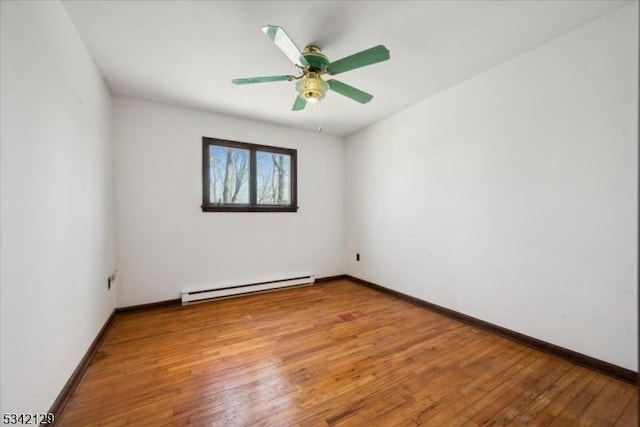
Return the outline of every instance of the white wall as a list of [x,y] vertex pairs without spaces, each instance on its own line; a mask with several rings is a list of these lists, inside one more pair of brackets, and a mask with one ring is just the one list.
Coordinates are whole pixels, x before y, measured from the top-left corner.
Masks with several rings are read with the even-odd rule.
[[44,412],[48,410],[115,306],[115,292],[107,291],[106,280],[113,266],[111,179],[110,94],[60,2],[9,2],[1,1],[1,69],[1,232],[0,236],[1,352],[1,412]]
[[[118,272],[118,307],[178,298],[182,290],[201,289],[311,273],[319,277],[344,274],[343,144],[340,138],[236,119],[208,113],[126,98],[116,97],[114,101],[116,248]],[[297,213],[203,213],[200,207],[202,200],[202,136],[298,149],[298,203],[300,207]]]
[[[637,370],[637,252],[638,6],[636,2],[389,118],[348,138],[346,159],[347,269],[349,274],[552,343],[633,370]],[[361,252],[361,262],[355,262],[355,252]]]

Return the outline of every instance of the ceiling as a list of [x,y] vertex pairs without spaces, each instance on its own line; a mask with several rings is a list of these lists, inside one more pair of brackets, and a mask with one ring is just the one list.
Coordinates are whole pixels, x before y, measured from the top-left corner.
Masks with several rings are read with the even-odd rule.
[[[325,133],[345,136],[504,62],[629,2],[608,0],[566,1],[471,1],[153,1],[63,1],[64,5],[113,94],[129,96],[302,129],[316,130],[319,116]],[[362,105],[329,91],[319,108],[311,104],[301,112],[290,111],[296,95],[293,82],[277,82],[238,86],[231,84],[232,78],[292,74],[296,71],[287,58],[259,28],[268,24],[282,26],[300,49],[309,44],[316,44],[332,61],[382,43],[391,51],[389,61],[341,74],[339,80],[375,95],[370,103]]]

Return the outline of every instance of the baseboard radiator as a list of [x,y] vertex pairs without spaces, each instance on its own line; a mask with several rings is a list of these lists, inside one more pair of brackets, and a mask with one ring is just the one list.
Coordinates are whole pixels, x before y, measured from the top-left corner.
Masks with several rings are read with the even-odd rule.
[[316,278],[312,275],[298,277],[254,283],[249,284],[237,285],[220,288],[190,291],[185,291],[181,293],[181,297],[182,305],[190,304],[224,298],[227,298],[244,295],[301,286],[313,285]]

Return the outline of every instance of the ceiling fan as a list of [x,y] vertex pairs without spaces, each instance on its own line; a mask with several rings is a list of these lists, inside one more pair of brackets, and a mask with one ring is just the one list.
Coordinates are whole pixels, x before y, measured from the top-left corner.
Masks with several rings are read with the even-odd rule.
[[360,103],[364,104],[370,101],[373,97],[372,95],[334,79],[322,80],[324,74],[334,75],[387,60],[390,58],[389,51],[385,46],[379,45],[332,62],[321,51],[317,46],[307,45],[301,53],[282,27],[267,25],[261,29],[293,63],[299,71],[299,75],[283,75],[232,79],[233,83],[237,85],[281,81],[290,81],[297,80],[296,87],[298,94],[292,108],[293,112],[303,110],[308,102],[317,102],[323,98],[328,90],[331,90]]

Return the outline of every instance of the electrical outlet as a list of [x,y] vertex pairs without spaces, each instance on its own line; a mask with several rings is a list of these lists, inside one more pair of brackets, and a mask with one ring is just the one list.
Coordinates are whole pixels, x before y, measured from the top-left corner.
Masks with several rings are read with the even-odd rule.
[[356,261],[360,261],[360,255],[358,252],[356,255]]

